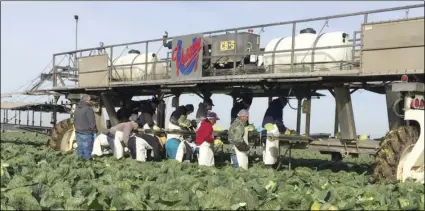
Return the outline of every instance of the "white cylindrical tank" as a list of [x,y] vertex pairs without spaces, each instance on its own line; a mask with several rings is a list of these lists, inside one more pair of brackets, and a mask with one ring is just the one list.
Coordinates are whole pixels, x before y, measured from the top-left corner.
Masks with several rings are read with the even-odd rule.
[[[344,47],[341,48],[299,51],[294,52],[294,63],[298,65],[294,65],[294,72],[326,70],[329,71],[335,70],[348,69],[349,63],[351,63],[352,53],[352,47]],[[295,36],[295,49],[300,49],[318,47],[326,47],[352,44],[348,40],[348,34],[341,32],[336,32],[324,33],[320,35],[316,34],[314,30],[302,30],[304,32]],[[264,51],[265,53],[262,59],[265,68],[271,71],[273,64],[273,57],[272,53],[267,53],[265,52],[284,50],[291,50],[292,46],[292,37],[280,37],[272,40],[267,44]],[[291,52],[284,52],[282,53],[275,53],[274,67],[276,72],[290,72],[291,56]],[[310,64],[314,62],[314,66]]]
[[[146,53],[141,54],[136,50],[130,50],[127,55],[115,58],[113,61],[114,66],[112,68],[112,79],[115,80],[125,81],[132,80],[160,79],[166,77],[166,63],[155,63],[147,64],[147,71],[145,71],[145,64],[138,64],[141,63],[146,63]],[[147,62],[157,62],[160,60],[155,53],[149,52],[148,54],[148,58]],[[147,72],[147,77],[145,76]]]

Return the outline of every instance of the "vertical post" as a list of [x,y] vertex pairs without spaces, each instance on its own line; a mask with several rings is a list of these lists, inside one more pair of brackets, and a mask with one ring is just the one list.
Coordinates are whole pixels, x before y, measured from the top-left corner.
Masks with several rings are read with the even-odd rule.
[[353,67],[355,61],[355,57],[356,43],[357,32],[355,31],[353,34],[353,41],[352,56],[351,67]]
[[[339,122],[338,115],[339,117],[338,107],[339,106],[335,105],[335,110],[334,125],[334,136],[336,136],[336,135],[339,131]],[[336,100],[335,101],[336,103]]]
[[29,111],[27,107],[27,127],[29,124]]
[[39,114],[39,122],[40,126],[39,124],[40,128],[42,125],[42,111],[40,111]]
[[237,74],[236,73],[236,61],[237,55],[236,57],[237,53],[237,42],[238,34],[238,30],[235,30],[234,41],[234,48],[233,63],[233,75]]
[[304,109],[306,116],[305,129],[305,133],[307,137],[310,136],[310,128],[311,112],[311,96],[308,96],[306,100]]
[[5,123],[5,109],[3,109],[3,122],[1,123]]
[[171,76],[167,74],[169,74],[169,68],[170,54],[168,51],[166,54],[167,55],[166,60],[166,74],[163,76],[166,77]]
[[8,115],[8,111],[10,110],[6,109],[6,116],[5,114],[6,118],[6,124],[10,123],[9,122]]
[[364,14],[364,23],[365,25],[368,21],[368,14]]
[[78,15],[74,15],[75,23],[75,49],[77,52],[78,48],[78,23],[79,17]]
[[302,112],[301,114],[302,110],[302,100],[301,98],[297,98],[298,105],[297,110],[297,115],[296,130],[298,134],[300,134],[301,128],[301,120]]
[[344,140],[356,140],[357,138],[356,130],[355,126],[354,117],[351,98],[351,94],[349,88],[350,87],[339,86],[341,87],[336,87],[334,88],[335,92],[336,104],[338,111],[338,115],[339,123],[341,131],[341,139]]
[[293,72],[295,52],[294,53],[295,45],[295,41],[296,27],[296,23],[293,23],[292,32],[292,37],[291,52],[291,72]]
[[53,55],[52,63],[53,67],[52,65],[53,71],[52,70],[53,74],[53,80],[52,78],[53,87],[54,89],[57,85],[57,69],[55,63],[55,55]]
[[150,42],[146,42],[145,51],[146,55],[145,53],[145,73],[146,81],[148,77],[147,78],[148,70],[148,49],[149,51],[148,43]]
[[18,124],[21,125],[21,110],[19,110],[18,115]]
[[166,105],[164,101],[161,96],[160,101],[160,102],[157,109],[157,114],[158,112],[157,119],[158,127],[163,128],[165,128],[166,109]]
[[109,79],[109,83],[111,83],[112,79],[112,72],[114,67],[113,60],[114,62],[113,55],[113,47],[110,47],[110,58],[111,64],[109,68],[109,77],[108,75]]
[[35,121],[34,116],[35,118],[35,113],[33,109],[32,112],[32,126],[36,125],[35,124]]
[[103,106],[106,110],[108,115],[111,122],[111,125],[114,126],[118,124],[119,122],[118,117],[117,119],[117,114],[114,107],[113,106],[111,97],[103,93],[101,95],[101,100],[102,108]]
[[52,122],[53,126],[56,125],[57,121],[57,107],[59,96],[54,96],[53,112],[52,115],[53,113],[52,117],[53,115]]
[[17,114],[17,110],[15,110],[14,121],[15,119],[14,123],[16,126],[17,122],[17,117],[16,119]]

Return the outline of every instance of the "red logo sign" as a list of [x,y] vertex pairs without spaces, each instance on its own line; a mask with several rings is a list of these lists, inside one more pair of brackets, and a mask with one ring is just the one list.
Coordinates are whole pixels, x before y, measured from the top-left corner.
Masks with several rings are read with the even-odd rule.
[[183,41],[178,39],[176,48],[173,50],[172,55],[172,61],[175,62],[176,66],[176,74],[178,77],[180,73],[184,75],[188,75],[193,72],[196,72],[199,57],[199,53],[201,50],[201,38],[193,38],[192,43],[187,49],[183,49],[182,47]]

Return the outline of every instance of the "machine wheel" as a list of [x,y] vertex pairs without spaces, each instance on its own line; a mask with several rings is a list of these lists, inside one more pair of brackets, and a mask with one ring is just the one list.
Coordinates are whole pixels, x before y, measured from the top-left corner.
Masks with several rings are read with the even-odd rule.
[[398,174],[400,174],[400,162],[403,162],[403,157],[405,157],[406,152],[411,146],[415,144],[419,137],[419,134],[416,128],[411,126],[402,126],[395,130],[390,131],[383,140],[380,144],[380,148],[376,154],[376,161],[375,165],[373,169],[373,177],[376,182],[381,181],[393,182],[398,180]]
[[49,146],[55,150],[57,151],[61,151],[66,152],[72,149],[72,147],[75,137],[75,132],[72,124],[71,119],[65,119],[56,124],[51,133],[51,138],[52,138],[49,142]]

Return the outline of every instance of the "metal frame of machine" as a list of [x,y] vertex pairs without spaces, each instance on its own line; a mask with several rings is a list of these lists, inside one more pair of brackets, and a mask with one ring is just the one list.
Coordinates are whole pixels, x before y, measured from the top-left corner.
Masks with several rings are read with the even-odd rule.
[[[422,152],[415,146],[413,155],[409,154],[409,158],[416,159],[423,155],[423,119],[423,106],[418,110],[406,105],[407,99],[423,99],[424,67],[424,17],[373,23],[368,23],[368,15],[372,14],[405,10],[424,7],[424,4],[406,6],[323,17],[220,30],[169,38],[167,33],[159,39],[90,48],[54,54],[51,75],[53,82],[53,88],[48,90],[67,95],[72,102],[76,101],[80,92],[101,95],[99,108],[106,108],[107,112],[112,124],[117,122],[114,107],[125,106],[133,96],[147,95],[156,96],[161,100],[165,97],[174,95],[173,106],[178,105],[178,97],[184,93],[196,93],[202,98],[209,98],[213,94],[227,94],[235,98],[250,95],[256,97],[288,96],[298,99],[297,132],[300,133],[301,112],[306,114],[306,138],[280,136],[276,138],[283,143],[319,149],[322,153],[332,154],[333,159],[340,160],[343,155],[357,155],[361,153],[375,154],[380,147],[378,141],[368,140],[362,143],[358,141],[351,102],[351,94],[359,88],[382,94],[386,94],[390,127],[394,129],[405,124],[405,120],[414,120],[418,122],[420,135],[418,143],[422,143]],[[364,16],[360,31],[354,31],[352,40],[343,45],[306,48],[296,48],[295,39],[297,24],[315,21],[325,21],[354,16]],[[132,78],[133,72],[129,80],[114,81],[112,76],[119,66],[114,64],[113,58],[114,48],[122,46],[137,45],[145,45],[145,61],[148,61],[149,43],[160,42],[169,49],[166,59],[159,61],[129,64],[131,72],[133,65],[144,65],[145,75],[140,78]],[[310,133],[310,120],[311,100],[318,90],[328,90],[335,98],[337,104],[335,114],[335,134],[340,128],[341,134],[340,139],[325,137],[313,137]],[[252,29],[284,25],[292,25],[292,49],[284,50],[265,51],[258,45],[259,35],[252,33]],[[352,60],[347,64],[340,61],[333,61],[340,69],[321,71],[315,69],[314,52],[321,49],[351,48]],[[279,72],[274,59],[278,53],[290,53],[289,72]],[[313,51],[312,62],[306,63],[296,63],[296,52]],[[69,55],[74,58],[74,63],[67,67],[57,66],[55,62],[56,56]],[[62,87],[57,83],[65,78],[70,77],[80,83],[77,87]],[[165,125],[165,104],[161,103],[158,110],[158,123],[163,129]],[[149,65],[161,65],[165,64],[165,74],[148,73]],[[404,82],[411,86],[415,83],[415,91],[397,84],[401,77],[407,77],[417,83]],[[272,65],[266,67],[259,64],[260,55],[272,55]],[[411,169],[415,166],[424,164],[408,162],[403,168]],[[101,109],[95,109],[100,119],[102,115]],[[409,176],[403,171],[402,181]],[[405,101],[405,106],[397,106],[401,101]],[[99,127],[105,127],[103,122],[99,122]],[[400,115],[404,107],[405,116]],[[347,39],[345,33],[341,39]]]

